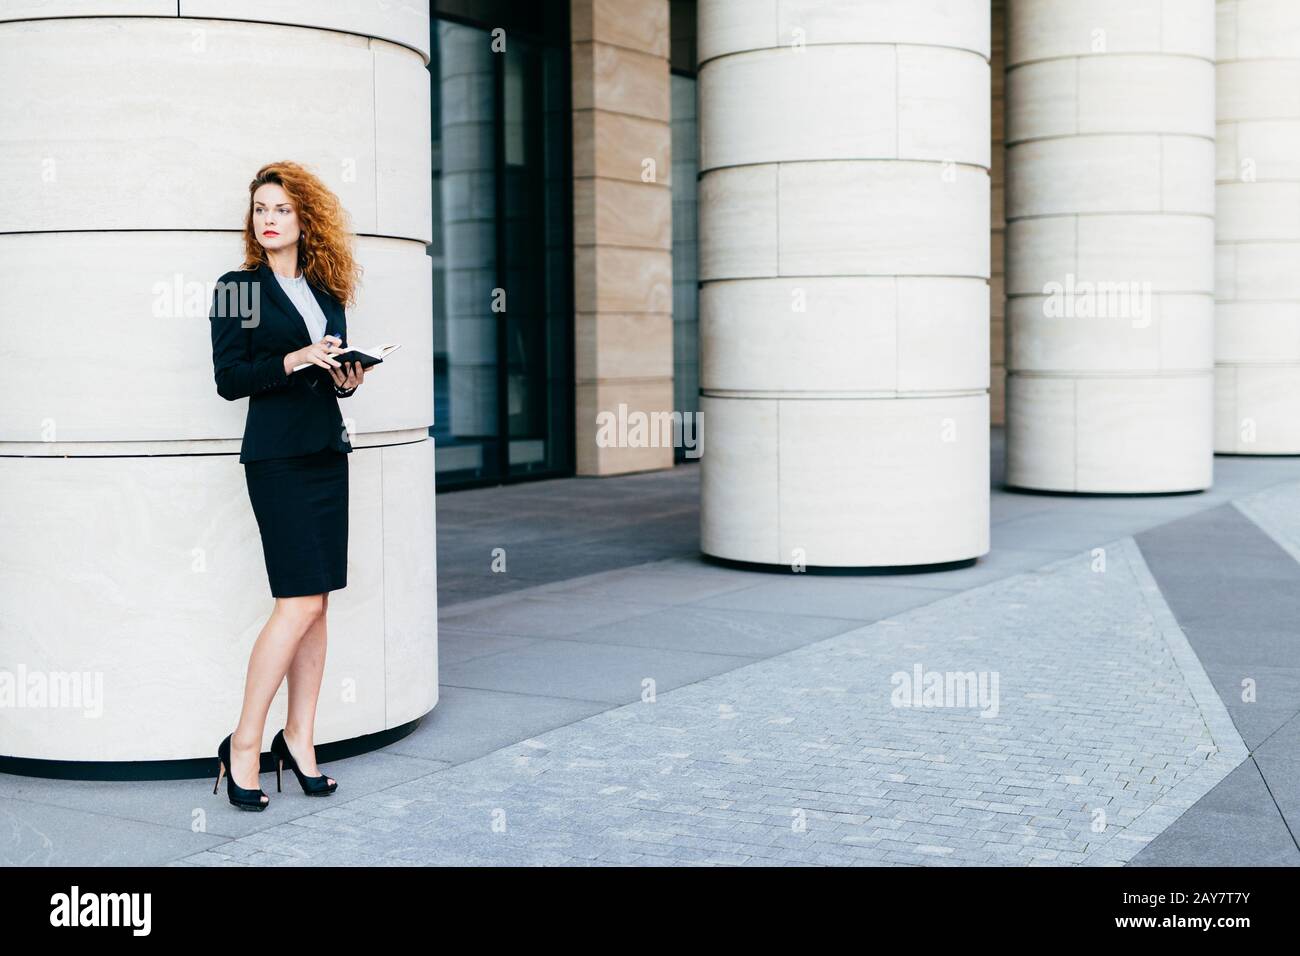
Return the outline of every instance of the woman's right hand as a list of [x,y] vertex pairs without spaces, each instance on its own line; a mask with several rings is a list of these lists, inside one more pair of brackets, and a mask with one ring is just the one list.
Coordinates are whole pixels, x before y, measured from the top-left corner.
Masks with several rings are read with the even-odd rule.
[[286,375],[290,375],[295,367],[304,363],[311,363],[327,369],[341,367],[341,363],[329,357],[340,351],[341,339],[332,335],[326,335],[321,341],[290,353],[284,357],[284,366]]

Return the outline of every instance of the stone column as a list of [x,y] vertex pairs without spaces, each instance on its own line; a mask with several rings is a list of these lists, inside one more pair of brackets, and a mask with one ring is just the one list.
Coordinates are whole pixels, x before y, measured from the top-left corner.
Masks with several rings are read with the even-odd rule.
[[1221,453],[1300,454],[1300,4],[1283,0],[1219,0],[1217,33],[1218,139],[1217,201],[1216,408],[1215,449]]
[[1207,488],[1212,481],[1214,153],[1214,10],[1211,0],[1095,0],[1009,0],[1007,48],[1007,280],[1008,286],[1007,481],[1024,488],[1084,492],[1172,492]]
[[[347,326],[354,342],[402,342],[403,350],[341,408],[351,426],[348,586],[330,600],[330,649],[323,679],[316,738],[321,744],[383,732],[426,715],[438,698],[431,327],[428,12],[415,4],[276,2],[272,23],[262,2],[182,0],[140,17],[141,3],[96,2],[92,16],[63,17],[67,4],[6,4],[0,16],[0,319],[0,340],[25,359],[10,366],[0,409],[0,667],[0,680],[29,694],[0,707],[0,753],[2,757],[95,762],[207,758],[238,717],[249,651],[272,607],[258,534],[238,457],[248,401],[227,402],[215,393],[208,314],[217,277],[241,266],[249,180],[266,161],[289,158],[311,166],[345,204],[365,276]],[[264,748],[284,718],[284,687],[270,708]],[[268,62],[285,82],[267,86]]]
[[625,445],[607,444],[600,422],[642,415],[661,420],[673,407],[672,266],[669,34],[669,0],[571,0],[574,177],[575,443],[577,474],[606,475],[673,467],[672,428],[665,442],[660,429],[624,429],[631,438]]
[[913,0],[829,4],[802,0],[702,0],[699,9],[701,406],[705,422],[702,485],[702,547],[710,555],[746,562],[847,567],[917,565],[972,559],[988,549],[989,211],[989,9],[987,4]]

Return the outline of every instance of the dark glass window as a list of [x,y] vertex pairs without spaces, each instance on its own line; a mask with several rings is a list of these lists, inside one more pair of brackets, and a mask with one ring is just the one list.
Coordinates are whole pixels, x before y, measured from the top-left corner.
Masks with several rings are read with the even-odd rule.
[[566,4],[507,5],[465,2],[437,3],[431,29],[432,151],[435,236],[427,251],[433,260],[435,421],[439,487],[572,472],[571,280],[569,114]]
[[[672,204],[673,239],[672,252],[673,286],[674,408],[684,414],[699,412],[699,350],[697,205],[698,149],[696,54],[696,0],[671,0],[670,8]],[[679,446],[674,454],[677,461],[684,460],[686,449]]]

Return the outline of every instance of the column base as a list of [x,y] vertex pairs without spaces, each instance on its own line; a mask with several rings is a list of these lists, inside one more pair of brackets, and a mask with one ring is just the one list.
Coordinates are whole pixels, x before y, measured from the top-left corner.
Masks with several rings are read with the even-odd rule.
[[[141,781],[216,778],[216,740],[212,757],[186,759],[131,761],[93,761],[53,760],[0,756],[0,773],[21,776],[68,780],[107,781]],[[372,734],[315,745],[317,763],[322,765],[356,756],[386,747],[412,733],[423,721],[426,714],[404,724]],[[259,773],[273,772],[275,768],[268,750],[261,754]]]
[[798,571],[789,565],[764,563],[738,560],[716,556],[701,551],[701,558],[709,563],[732,569],[777,574],[799,574],[861,576],[929,573],[955,570],[976,565],[977,558],[973,557],[959,560],[917,565],[871,566],[807,566]]

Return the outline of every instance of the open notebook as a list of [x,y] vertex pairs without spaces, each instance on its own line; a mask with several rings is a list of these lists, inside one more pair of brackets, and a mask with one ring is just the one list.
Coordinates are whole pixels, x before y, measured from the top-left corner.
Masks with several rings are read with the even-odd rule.
[[[384,344],[365,348],[352,347],[329,356],[340,363],[349,363],[360,362],[363,369],[381,363],[385,357],[402,346],[398,344]],[[294,372],[313,367],[320,368],[309,362],[300,364],[294,367]]]

